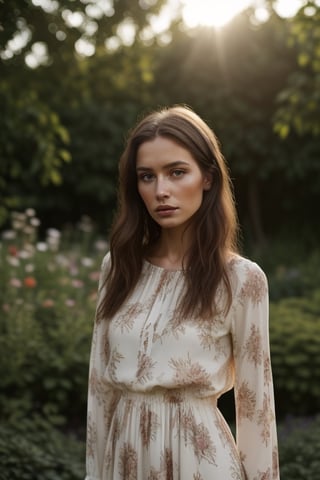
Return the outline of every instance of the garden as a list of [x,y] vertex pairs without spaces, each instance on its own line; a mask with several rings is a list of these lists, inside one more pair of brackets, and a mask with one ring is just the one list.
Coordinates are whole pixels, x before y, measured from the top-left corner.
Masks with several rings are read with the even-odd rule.
[[[276,13],[279,0],[262,2],[258,9],[253,2],[222,28],[200,25],[188,27],[179,12],[160,28],[155,19],[167,7],[169,0],[122,2],[83,0],[14,0],[0,3],[0,421],[0,480],[79,480],[84,478],[86,413],[89,355],[101,261],[108,249],[108,233],[116,205],[118,162],[128,130],[143,113],[165,105],[187,104],[203,117],[217,134],[230,170],[241,230],[240,245],[242,253],[257,262],[268,275],[270,299],[270,338],[280,453],[281,480],[320,480],[320,226],[319,219],[320,185],[320,7],[317,1],[303,2],[290,18]],[[221,399],[221,409],[232,424],[235,415],[232,394]]]

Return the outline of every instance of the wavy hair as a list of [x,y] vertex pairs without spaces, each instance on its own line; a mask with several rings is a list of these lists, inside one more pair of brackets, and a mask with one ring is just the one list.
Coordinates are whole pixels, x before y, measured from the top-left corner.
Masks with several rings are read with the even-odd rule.
[[211,188],[203,192],[203,200],[199,209],[192,218],[193,233],[192,240],[183,268],[186,285],[185,293],[181,300],[179,311],[182,317],[196,313],[203,318],[212,315],[216,312],[216,298],[219,286],[224,285],[227,294],[225,308],[226,312],[230,307],[232,299],[231,283],[228,274],[228,261],[230,254],[237,252],[237,218],[229,174],[215,134],[203,120],[189,108],[184,106],[175,106],[156,111],[144,117],[131,132],[119,164],[118,210],[111,230],[110,241],[111,266],[105,282],[107,286],[98,311],[98,316],[102,318],[110,318],[116,313],[137,284],[142,270],[145,252],[155,244],[160,236],[161,228],[149,215],[139,194],[137,186],[136,159],[139,147],[145,142],[152,140],[158,136],[170,139],[188,150],[204,174],[210,174],[212,178]]

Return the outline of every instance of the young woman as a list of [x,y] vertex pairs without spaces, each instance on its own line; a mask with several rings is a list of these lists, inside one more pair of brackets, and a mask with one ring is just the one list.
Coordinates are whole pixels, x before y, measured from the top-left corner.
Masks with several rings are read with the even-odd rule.
[[[120,161],[119,210],[111,232],[110,249],[103,262],[98,304],[91,351],[88,410],[87,455],[87,480],[279,480],[275,416],[268,334],[268,291],[265,275],[257,265],[237,254],[235,243],[237,224],[229,176],[215,136],[206,123],[190,109],[178,106],[150,114],[140,122],[132,132]],[[218,397],[233,387],[235,393],[237,426],[236,442],[217,406]]]

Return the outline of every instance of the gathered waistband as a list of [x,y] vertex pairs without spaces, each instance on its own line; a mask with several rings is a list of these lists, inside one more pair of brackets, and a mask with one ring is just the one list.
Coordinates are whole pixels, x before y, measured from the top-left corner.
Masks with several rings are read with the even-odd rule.
[[201,395],[200,389],[190,389],[178,388],[174,389],[158,388],[157,387],[150,390],[144,391],[137,391],[126,389],[119,389],[118,391],[119,397],[125,400],[148,402],[154,403],[155,402],[170,404],[177,404],[193,402],[206,402],[211,404],[211,406],[216,406],[217,404],[218,397],[214,395]]

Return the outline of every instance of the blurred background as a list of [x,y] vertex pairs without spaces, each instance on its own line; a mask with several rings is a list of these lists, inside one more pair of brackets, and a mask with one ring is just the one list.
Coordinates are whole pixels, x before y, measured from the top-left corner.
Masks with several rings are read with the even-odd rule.
[[[88,360],[100,265],[108,246],[108,233],[116,205],[118,161],[129,129],[147,112],[166,105],[187,104],[203,117],[217,134],[232,177],[241,230],[241,252],[259,263],[268,275],[270,291],[270,336],[278,421],[282,480],[319,480],[320,414],[320,5],[320,1],[286,0],[53,0],[0,0],[0,437],[0,480],[76,480],[84,477],[84,449]],[[232,424],[234,419],[233,400],[227,394],[220,407]]]

